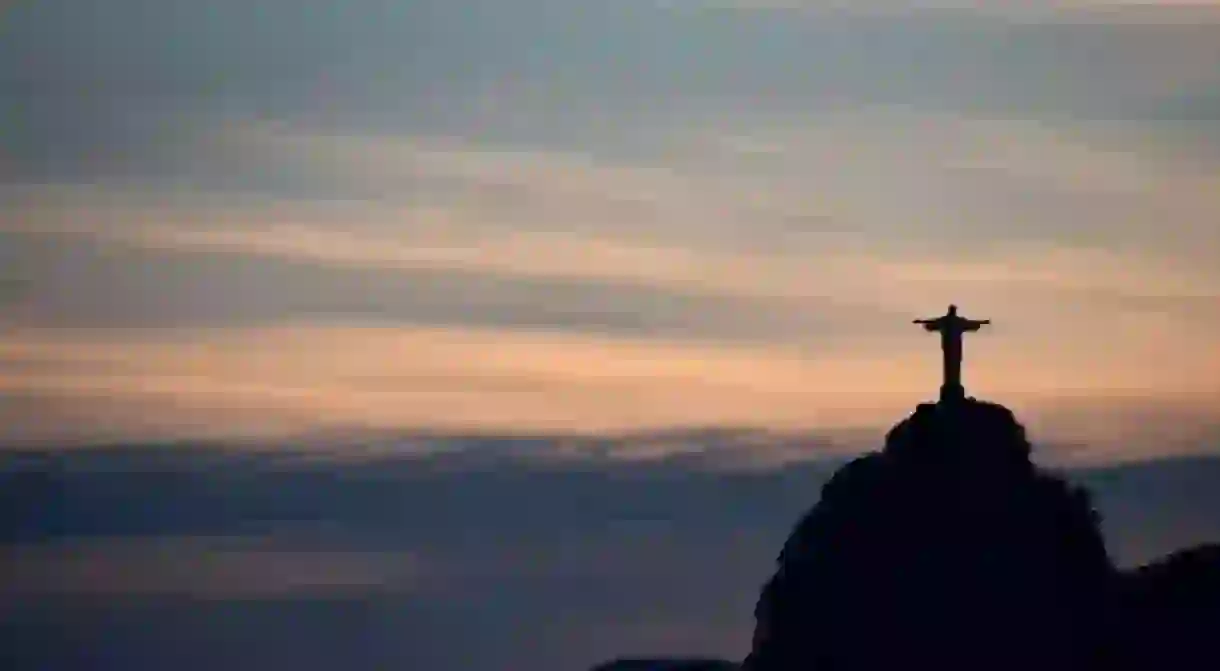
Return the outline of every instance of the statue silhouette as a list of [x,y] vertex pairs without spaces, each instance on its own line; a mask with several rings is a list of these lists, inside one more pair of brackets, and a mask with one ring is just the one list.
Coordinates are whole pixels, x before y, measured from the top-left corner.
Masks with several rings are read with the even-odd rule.
[[961,370],[963,354],[963,334],[970,332],[976,332],[984,325],[990,325],[990,320],[971,320],[957,316],[957,305],[950,305],[946,314],[938,318],[913,320],[915,324],[922,324],[928,332],[940,332],[943,355],[943,379],[940,395],[941,402],[949,403],[961,400],[966,396],[961,380]]

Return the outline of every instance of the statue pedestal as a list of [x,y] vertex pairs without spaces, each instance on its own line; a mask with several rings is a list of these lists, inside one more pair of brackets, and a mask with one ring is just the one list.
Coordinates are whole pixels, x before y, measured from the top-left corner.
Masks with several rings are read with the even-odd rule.
[[966,399],[964,387],[960,384],[943,384],[940,389],[940,402],[943,404],[948,404],[960,402]]

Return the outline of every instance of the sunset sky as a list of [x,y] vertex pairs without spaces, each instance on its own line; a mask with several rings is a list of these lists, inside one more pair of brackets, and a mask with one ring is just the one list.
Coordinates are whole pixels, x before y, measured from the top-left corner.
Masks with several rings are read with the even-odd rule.
[[825,431],[884,427],[936,392],[938,342],[909,323],[958,303],[966,315],[995,322],[966,343],[966,383],[972,394],[1009,404],[1045,438],[1130,446],[1131,431],[1157,437],[1163,450],[1198,450],[1197,433],[1220,415],[1220,12],[1209,3],[1033,2],[594,0],[212,0],[111,0],[102,4],[43,0],[5,3],[0,29],[0,276],[25,284],[6,291],[0,340],[3,435],[10,441],[345,435],[415,429],[582,432],[713,425]]
[[966,390],[1014,409],[1035,440],[1035,458],[1092,491],[1112,557],[1126,567],[1220,535],[1220,1],[1022,0],[12,0],[0,3],[0,640],[6,670],[78,669],[578,671],[620,654],[743,656],[749,648],[755,600],[787,535],[842,460],[879,447],[887,428],[938,393],[938,339],[910,323],[957,303],[965,316],[993,321],[965,343]]

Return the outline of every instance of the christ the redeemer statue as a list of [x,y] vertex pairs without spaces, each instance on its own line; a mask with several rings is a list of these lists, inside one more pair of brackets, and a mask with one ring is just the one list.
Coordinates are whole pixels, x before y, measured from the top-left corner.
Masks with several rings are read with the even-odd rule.
[[944,377],[940,392],[941,403],[948,403],[965,399],[965,392],[961,380],[962,350],[962,337],[964,333],[977,331],[984,325],[990,325],[990,320],[970,320],[958,316],[956,305],[950,305],[947,314],[933,319],[917,319],[914,323],[923,325],[928,332],[940,332],[943,352]]

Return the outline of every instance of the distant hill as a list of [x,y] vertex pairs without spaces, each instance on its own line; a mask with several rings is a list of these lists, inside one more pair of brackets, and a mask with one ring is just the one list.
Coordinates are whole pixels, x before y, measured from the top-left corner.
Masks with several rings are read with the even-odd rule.
[[593,671],[737,671],[741,668],[737,663],[720,660],[706,660],[698,659],[694,660],[672,659],[624,659],[610,662],[594,667]]

